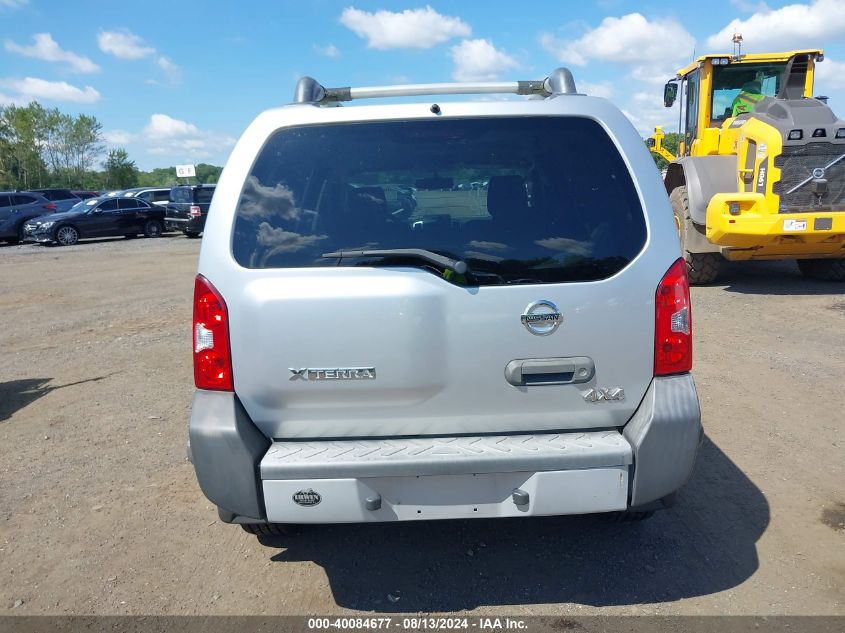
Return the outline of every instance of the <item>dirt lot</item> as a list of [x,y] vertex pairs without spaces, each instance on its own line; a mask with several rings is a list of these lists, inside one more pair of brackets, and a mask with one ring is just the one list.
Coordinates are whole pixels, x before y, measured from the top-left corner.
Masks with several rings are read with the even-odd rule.
[[191,294],[199,242],[171,236],[156,240],[105,240],[64,249],[30,246],[0,246],[0,613],[13,614],[290,614],[477,610],[493,614],[845,614],[845,413],[845,285],[805,282],[790,263],[732,265],[720,285],[693,290],[696,345],[695,371],[707,435],[694,474],[677,507],[639,525],[608,524],[592,517],[315,527],[281,539],[261,541],[217,520],[216,510],[201,495],[185,455],[186,426],[193,389],[189,353]]

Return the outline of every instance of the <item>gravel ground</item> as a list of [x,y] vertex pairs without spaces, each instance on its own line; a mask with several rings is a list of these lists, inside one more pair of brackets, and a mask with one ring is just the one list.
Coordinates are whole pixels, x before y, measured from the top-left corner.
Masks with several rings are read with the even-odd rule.
[[186,428],[193,388],[189,352],[191,297],[199,242],[170,235],[157,240],[101,240],[67,248],[0,246],[0,557],[0,614],[307,614],[473,610],[480,614],[845,614],[845,447],[841,434],[845,428],[845,285],[805,282],[791,263],[729,264],[721,284],[693,290],[696,345],[695,375],[701,399],[706,436],[694,473],[676,507],[638,525],[617,525],[593,517],[487,520],[304,528],[284,538],[260,540],[218,520],[215,509],[203,498],[185,456]]

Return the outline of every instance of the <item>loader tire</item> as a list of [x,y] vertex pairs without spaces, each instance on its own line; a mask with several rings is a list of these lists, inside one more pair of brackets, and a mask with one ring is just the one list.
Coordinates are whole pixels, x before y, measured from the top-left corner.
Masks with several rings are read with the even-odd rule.
[[682,253],[686,262],[689,281],[691,285],[699,285],[711,283],[718,277],[722,256],[718,253],[709,252],[703,253],[694,253],[689,251],[687,247],[687,231],[691,229],[692,221],[689,214],[689,205],[687,189],[685,186],[675,187],[670,195],[670,200],[674,214],[676,227],[678,231]]
[[798,267],[802,274],[808,278],[827,281],[845,281],[845,258],[835,258],[833,259],[811,259],[797,260]]

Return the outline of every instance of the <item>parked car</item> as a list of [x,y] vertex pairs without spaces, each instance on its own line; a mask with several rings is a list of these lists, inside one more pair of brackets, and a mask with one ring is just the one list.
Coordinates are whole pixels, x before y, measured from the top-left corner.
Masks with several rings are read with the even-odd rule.
[[163,230],[164,210],[139,199],[127,197],[100,197],[81,201],[69,211],[35,218],[27,222],[24,227],[24,236],[27,241],[43,243],[55,243],[61,246],[76,244],[79,239],[110,236],[119,236],[134,237],[141,233],[148,237],[159,237]]
[[56,205],[39,194],[28,192],[9,191],[0,193],[0,239],[14,244],[24,239],[24,224],[30,219],[51,213],[56,210]]
[[[577,94],[570,71],[560,68],[542,81],[502,83],[498,89],[541,98],[495,102],[431,102],[353,107],[313,107],[355,98],[357,88],[327,89],[306,77],[297,85],[295,105],[264,111],[240,138],[226,166],[208,215],[194,290],[193,349],[195,392],[189,427],[189,452],[202,492],[218,507],[221,519],[267,535],[286,523],[361,522],[615,512],[620,519],[641,519],[672,503],[690,474],[702,436],[699,403],[692,375],[691,307],[687,275],[667,195],[640,135],[620,110],[606,100]],[[436,94],[437,86],[368,88],[367,98]],[[396,215],[403,201],[384,195],[387,186],[415,189],[416,207]],[[461,93],[490,89],[487,83],[461,85]],[[447,180],[464,184],[462,191],[439,185]]]
[[94,191],[85,191],[73,190],[72,193],[82,200],[98,197],[101,195],[100,192]]
[[40,194],[56,205],[56,212],[63,212],[68,210],[80,201],[80,198],[74,194],[68,189],[56,188],[44,188],[42,189],[32,189],[31,192]]
[[210,204],[217,185],[209,185],[185,185],[173,187],[170,191],[170,195],[167,207],[165,224],[166,228],[184,232],[187,237],[196,238],[203,232]]
[[138,187],[126,190],[121,194],[130,197],[136,197],[144,200],[156,206],[166,207],[170,199],[171,187]]

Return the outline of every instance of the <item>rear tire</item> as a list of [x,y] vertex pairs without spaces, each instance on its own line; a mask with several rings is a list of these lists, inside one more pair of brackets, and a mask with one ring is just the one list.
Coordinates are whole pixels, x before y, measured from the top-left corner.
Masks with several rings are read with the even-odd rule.
[[57,244],[61,246],[71,246],[77,244],[79,237],[78,231],[72,226],[65,225],[58,228],[55,235]]
[[194,239],[198,238],[200,234],[196,232],[189,231],[185,231],[185,235],[190,239]]
[[284,524],[270,523],[258,523],[254,524],[241,524],[242,529],[257,536],[272,536],[270,537],[286,536],[290,535],[292,531],[289,526]]
[[813,259],[797,260],[797,264],[803,276],[812,279],[827,281],[845,281],[845,258],[834,258],[832,259]]
[[693,253],[688,250],[687,237],[687,231],[691,228],[692,221],[689,214],[689,203],[687,190],[685,186],[675,187],[670,196],[670,200],[675,218],[676,227],[678,231],[682,253],[687,264],[687,270],[690,284],[697,285],[712,283],[718,277],[722,256],[718,253],[707,252],[703,253]]
[[148,220],[144,227],[144,233],[145,237],[150,238],[156,238],[161,236],[163,232],[163,228],[161,223],[156,220]]

